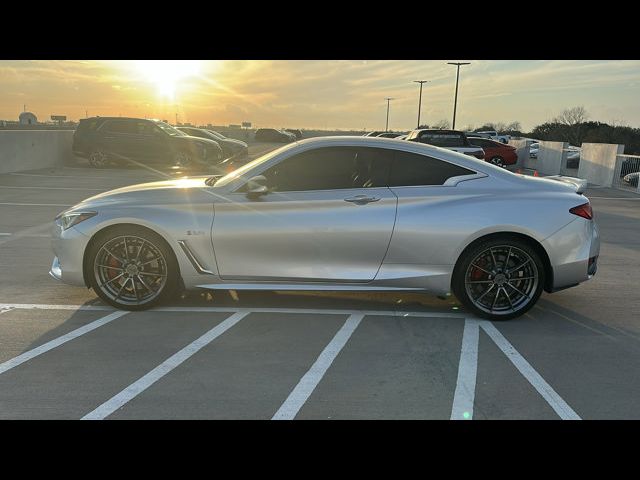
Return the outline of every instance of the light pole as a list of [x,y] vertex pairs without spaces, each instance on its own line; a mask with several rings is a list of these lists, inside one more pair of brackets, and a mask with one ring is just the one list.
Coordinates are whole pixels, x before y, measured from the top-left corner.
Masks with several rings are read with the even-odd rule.
[[452,129],[455,129],[456,114],[457,102],[458,88],[459,76],[459,72],[460,66],[464,65],[468,65],[471,63],[469,62],[447,62],[448,64],[457,66],[456,87],[455,92],[454,105],[453,122]]
[[414,83],[419,83],[420,85],[419,101],[418,108],[418,112],[417,127],[415,128],[419,128],[420,126],[421,103],[421,101],[423,84],[431,81],[419,80],[418,81],[414,81]]
[[387,100],[387,107],[386,124],[385,131],[388,131],[389,116],[390,100],[391,100],[395,99],[391,97],[386,97],[385,100]]

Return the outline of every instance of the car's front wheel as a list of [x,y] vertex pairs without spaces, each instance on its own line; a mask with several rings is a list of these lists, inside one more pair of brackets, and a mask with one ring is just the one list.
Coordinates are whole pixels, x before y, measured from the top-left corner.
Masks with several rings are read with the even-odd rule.
[[521,315],[533,307],[542,293],[544,282],[544,266],[538,252],[527,243],[516,238],[504,237],[483,241],[464,252],[455,267],[452,283],[454,293],[459,300],[476,315],[493,320],[507,320]]
[[178,280],[178,266],[172,251],[160,236],[149,230],[137,227],[122,226],[111,229],[94,240],[87,255],[87,266],[91,286],[100,298],[116,308],[128,310],[145,310],[173,296],[177,290]]

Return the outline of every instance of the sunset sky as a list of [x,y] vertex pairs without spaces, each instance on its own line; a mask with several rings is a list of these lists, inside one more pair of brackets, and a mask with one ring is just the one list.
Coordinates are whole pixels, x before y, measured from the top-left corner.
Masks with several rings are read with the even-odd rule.
[[[442,61],[383,61],[259,60],[237,61],[47,61],[0,61],[0,119],[15,121],[25,105],[43,121],[54,115],[64,115],[73,120],[90,116],[132,116],[176,120],[198,124],[228,125],[249,121],[258,127],[276,127],[338,129],[385,129],[386,97],[392,97],[389,129],[404,130],[415,128],[419,87],[412,80],[430,80],[423,88],[422,123],[434,123],[452,117],[456,69]],[[471,61],[472,65],[461,67],[456,127],[479,126],[486,122],[520,121],[525,131],[552,118],[565,108],[583,105],[592,119],[640,127],[640,61],[486,61],[453,59],[447,61]]]

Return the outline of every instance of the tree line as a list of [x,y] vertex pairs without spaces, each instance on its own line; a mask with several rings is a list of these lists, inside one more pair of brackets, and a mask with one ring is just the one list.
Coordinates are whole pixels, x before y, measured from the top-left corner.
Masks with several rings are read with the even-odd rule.
[[501,134],[516,137],[524,137],[547,141],[558,141],[567,142],[572,145],[579,146],[583,143],[600,143],[625,144],[625,154],[640,154],[640,128],[632,128],[622,122],[612,122],[608,123],[590,120],[588,112],[581,106],[564,109],[559,115],[548,121],[535,127],[529,132],[523,132],[518,121],[509,124],[489,122],[477,129],[470,125],[464,130],[470,131],[496,130]]

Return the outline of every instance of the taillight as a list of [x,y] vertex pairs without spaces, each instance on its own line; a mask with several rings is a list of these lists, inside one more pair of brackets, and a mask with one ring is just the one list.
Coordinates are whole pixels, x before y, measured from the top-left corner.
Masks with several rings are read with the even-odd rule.
[[574,214],[589,220],[593,219],[593,213],[591,205],[587,201],[587,203],[574,207],[569,210],[570,213]]

